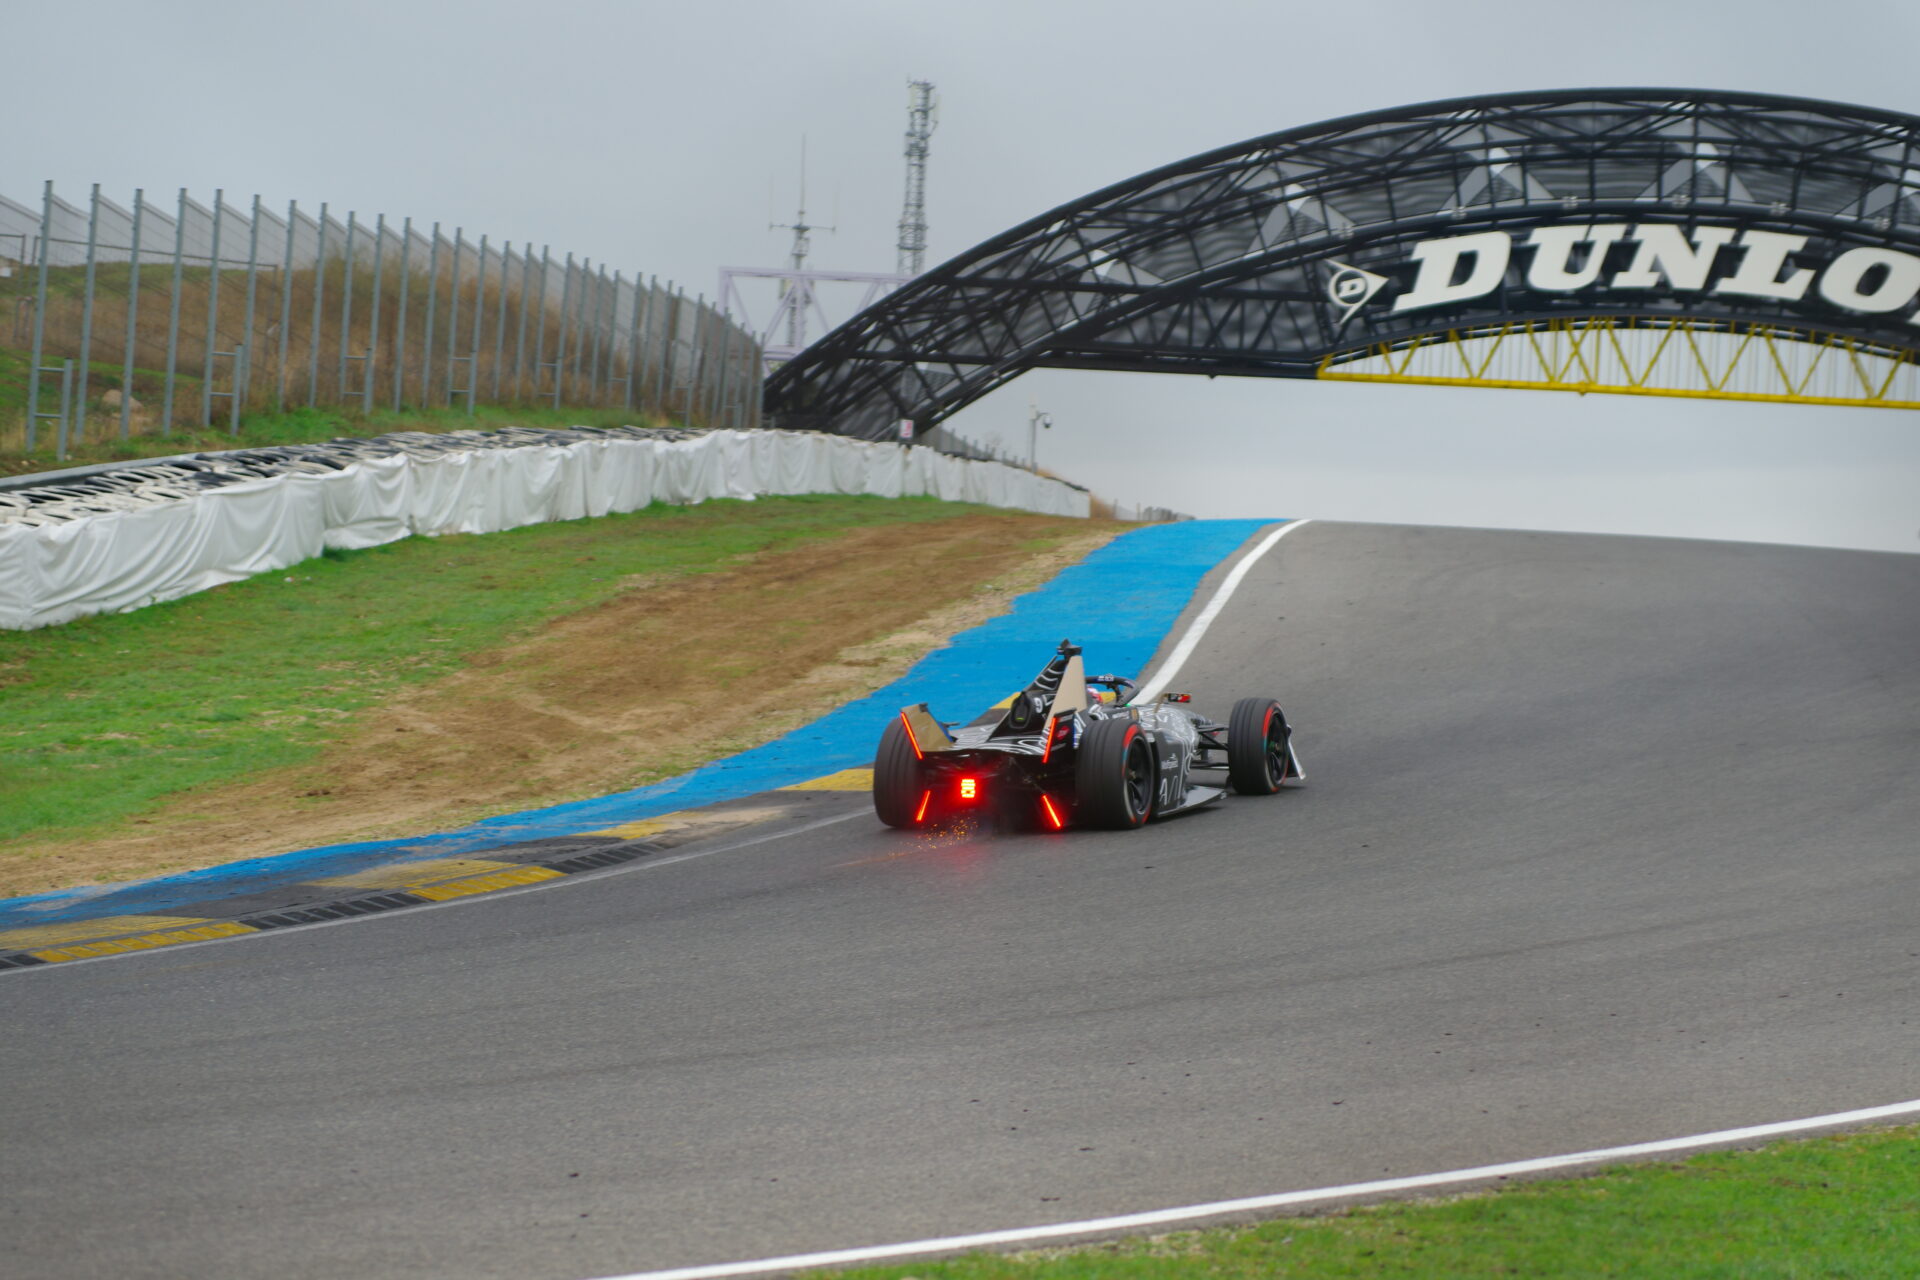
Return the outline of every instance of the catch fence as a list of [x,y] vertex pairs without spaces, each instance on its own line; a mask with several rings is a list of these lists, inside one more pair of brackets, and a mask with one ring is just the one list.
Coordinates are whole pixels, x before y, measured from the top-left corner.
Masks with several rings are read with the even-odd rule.
[[0,440],[0,448],[54,444],[59,457],[88,436],[169,433],[184,426],[237,428],[242,414],[320,406],[352,410],[474,408],[480,404],[625,409],[692,426],[758,427],[762,360],[756,340],[700,296],[566,254],[443,230],[331,212],[231,204],[217,191],[209,208],[181,190],[175,200],[153,202],[137,190],[128,209],[93,190],[81,208],[61,199],[48,182],[38,210],[0,195]]

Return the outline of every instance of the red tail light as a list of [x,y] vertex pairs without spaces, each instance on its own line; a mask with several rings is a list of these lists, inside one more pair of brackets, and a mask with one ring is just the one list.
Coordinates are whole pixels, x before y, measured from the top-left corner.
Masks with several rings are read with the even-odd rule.
[[978,780],[971,777],[964,777],[959,780],[959,798],[969,801],[977,799],[979,792]]
[[910,721],[903,710],[900,719],[905,729],[911,746],[917,759],[924,759],[924,754],[919,746]]
[[1064,821],[1048,795],[1041,793],[1040,800],[1046,817],[1053,830],[1060,830],[1064,828]]
[[931,790],[923,791],[923,796],[913,820],[917,824],[924,819],[930,804],[931,796]]

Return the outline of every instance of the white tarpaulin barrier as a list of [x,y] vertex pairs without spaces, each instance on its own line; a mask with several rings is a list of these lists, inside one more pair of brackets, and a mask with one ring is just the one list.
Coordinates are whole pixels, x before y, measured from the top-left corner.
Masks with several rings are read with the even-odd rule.
[[299,563],[329,548],[360,549],[415,535],[494,532],[530,524],[637,510],[654,502],[681,504],[768,494],[828,493],[934,497],[1071,517],[1089,515],[1088,493],[1005,465],[957,458],[926,449],[802,433],[717,431],[677,441],[618,438],[447,453],[425,458],[406,454],[362,459],[334,472],[252,479],[148,506],[44,524],[0,523],[0,628],[25,631],[92,614],[130,610]]

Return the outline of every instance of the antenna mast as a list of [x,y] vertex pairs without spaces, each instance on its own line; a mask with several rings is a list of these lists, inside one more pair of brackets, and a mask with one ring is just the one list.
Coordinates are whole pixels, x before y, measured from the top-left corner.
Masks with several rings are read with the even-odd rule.
[[[855,310],[860,311],[907,282],[923,268],[926,245],[924,186],[928,141],[935,126],[937,104],[930,81],[909,81],[909,130],[905,138],[908,164],[906,199],[900,224],[898,271],[893,273],[815,269],[807,266],[811,231],[835,229],[808,224],[805,211],[805,136],[802,140],[800,200],[793,224],[769,224],[770,228],[794,232],[789,264],[781,267],[751,268],[721,267],[719,284],[720,306],[758,337],[767,372],[798,355],[807,344],[808,311],[830,330],[834,323],[820,303],[815,287],[817,283],[865,285],[865,296]],[[748,301],[740,286],[742,281],[778,281],[778,301],[764,328],[750,319]]]
[[925,205],[925,176],[930,137],[937,123],[933,83],[922,80],[912,80],[908,82],[909,122],[905,136],[906,178],[905,198],[900,222],[896,273],[905,276],[917,276],[923,270],[927,241],[927,227]]
[[833,232],[835,227],[820,228],[808,223],[805,215],[806,139],[804,133],[801,140],[800,184],[796,220],[794,224],[770,224],[770,229],[786,229],[794,232],[790,263],[793,276],[782,280],[780,293],[783,300],[794,290],[801,291],[787,310],[787,346],[796,351],[805,346],[805,313],[812,301],[811,283],[805,270],[805,262],[810,250],[810,232],[817,229]]

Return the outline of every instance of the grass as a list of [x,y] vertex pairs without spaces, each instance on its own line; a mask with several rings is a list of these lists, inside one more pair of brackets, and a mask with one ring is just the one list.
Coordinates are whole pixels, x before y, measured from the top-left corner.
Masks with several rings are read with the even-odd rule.
[[1710,1153],[1679,1163],[1624,1166],[1584,1179],[1531,1183],[1440,1202],[1397,1203],[1317,1217],[1281,1219],[1249,1229],[1200,1231],[1012,1256],[986,1255],[836,1273],[847,1280],[1232,1280],[1503,1276],[1643,1278],[1647,1280],[1783,1280],[1819,1277],[1904,1280],[1920,1273],[1920,1129],[1910,1127],[1778,1145],[1761,1151]]
[[741,558],[873,525],[913,525],[980,509],[936,500],[801,496],[648,508],[634,514],[535,526],[491,535],[411,539],[361,552],[332,552],[294,567],[131,613],[85,618],[53,629],[0,633],[0,755],[0,842],[54,833],[66,838],[124,822],[171,795],[310,758],[350,717],[400,687],[433,679],[557,616],[591,609],[636,584],[727,568]]

